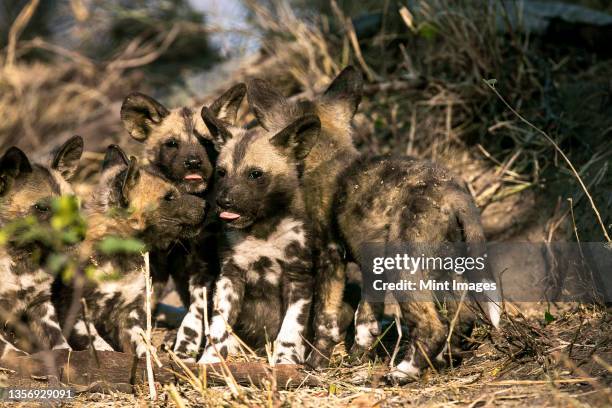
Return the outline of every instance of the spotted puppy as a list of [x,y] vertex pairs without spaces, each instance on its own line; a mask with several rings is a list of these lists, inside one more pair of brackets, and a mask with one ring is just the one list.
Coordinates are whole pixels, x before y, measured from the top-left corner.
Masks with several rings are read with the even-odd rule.
[[[218,153],[218,148],[203,121],[199,109],[184,107],[169,109],[153,98],[135,91],[126,97],[121,107],[121,117],[124,127],[131,137],[144,145],[143,162],[155,169],[163,175],[182,192],[204,197],[212,183],[213,169]],[[197,297],[197,288],[208,285],[218,273],[214,251],[198,251],[196,247],[215,246],[210,231],[216,229],[214,225],[205,229],[204,234],[195,240],[184,241],[169,248],[153,248],[151,255],[151,265],[153,278],[157,293],[161,292],[169,276],[173,277],[178,292],[184,305],[188,308]],[[210,107],[217,118],[231,125],[235,122],[238,110],[246,92],[245,84],[238,84],[221,95]]]
[[[363,262],[365,244],[374,242],[442,244],[452,242],[463,242],[478,248],[485,240],[478,210],[463,182],[439,165],[410,157],[378,156],[369,157],[358,153],[353,144],[351,122],[361,99],[362,77],[354,68],[348,67],[333,81],[325,93],[312,101],[294,102],[287,99],[263,80],[252,80],[247,86],[248,101],[262,127],[273,133],[307,113],[315,113],[321,119],[321,131],[314,140],[301,139],[300,143],[312,146],[308,154],[298,161],[303,173],[302,181],[307,213],[315,234],[317,281],[315,314],[315,351],[310,354],[308,363],[316,368],[324,364],[323,356],[329,356],[342,328],[339,323],[346,277],[346,261]],[[432,302],[400,301],[402,320],[409,327],[408,350],[403,360],[391,374],[392,378],[402,380],[418,375],[442,350],[447,338],[450,323],[432,298]],[[380,331],[382,303],[375,304],[362,300],[356,320],[357,329],[356,343],[363,348],[371,346]],[[487,311],[490,320],[495,326],[499,320],[499,307],[491,302]],[[494,280],[486,268],[482,276],[471,276],[475,281]]]
[[304,217],[303,199],[300,187],[299,170],[294,163],[306,154],[310,147],[299,142],[305,135],[319,133],[320,121],[312,115],[305,115],[278,132],[270,133],[260,129],[244,130],[225,126],[209,109],[203,109],[203,117],[209,129],[223,147],[220,152],[216,173],[216,201],[219,218],[224,221],[224,247],[221,251],[222,267],[214,295],[214,306],[210,328],[210,339],[199,363],[213,363],[239,351],[234,332],[253,347],[262,347],[268,339],[274,339],[274,363],[301,363],[305,356],[305,341],[311,304],[313,280],[309,233]]
[[100,244],[109,238],[139,239],[148,247],[167,248],[179,239],[192,237],[198,233],[206,213],[206,205],[203,199],[181,192],[169,181],[156,171],[139,165],[134,157],[128,158],[118,146],[111,146],[106,153],[100,183],[90,202],[86,203],[85,211],[90,226],[85,240],[80,248],[83,268],[93,269],[96,280],[88,280],[83,284],[77,279],[70,285],[60,285],[57,289],[60,314],[63,322],[71,317],[75,299],[85,298],[91,319],[87,327],[77,307],[77,319],[70,337],[71,344],[80,349],[85,348],[90,344],[92,335],[102,349],[114,349],[142,356],[146,350],[146,345],[142,336],[145,323],[145,285],[144,272],[145,262],[142,255],[129,252],[108,254]]
[[[1,325],[10,324],[12,319],[26,318],[34,337],[30,342],[42,349],[66,349],[70,348],[62,332],[55,308],[51,301],[51,287],[54,276],[45,269],[50,250],[45,243],[37,240],[24,243],[16,236],[11,236],[5,246],[0,246],[0,297]],[[31,163],[23,151],[15,147],[10,147],[0,159],[0,229],[16,221],[30,219],[38,221],[41,226],[47,225],[51,218],[51,200],[64,195],[72,195],[73,191],[67,181],[76,171],[83,149],[83,141],[79,136],[75,136],[58,148],[49,165]],[[4,339],[0,340],[0,356],[9,351],[15,351],[13,346]],[[9,312],[11,317],[7,321],[6,317]]]

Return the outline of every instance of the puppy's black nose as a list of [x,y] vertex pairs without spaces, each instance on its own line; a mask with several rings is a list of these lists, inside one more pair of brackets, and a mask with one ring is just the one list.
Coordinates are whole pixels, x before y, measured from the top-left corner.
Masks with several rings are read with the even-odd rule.
[[223,197],[218,197],[216,201],[218,207],[225,209],[230,208],[233,206],[233,200],[226,196],[221,196]]
[[193,170],[201,168],[202,161],[200,159],[196,158],[190,158],[186,160],[185,159],[184,164],[186,169]]

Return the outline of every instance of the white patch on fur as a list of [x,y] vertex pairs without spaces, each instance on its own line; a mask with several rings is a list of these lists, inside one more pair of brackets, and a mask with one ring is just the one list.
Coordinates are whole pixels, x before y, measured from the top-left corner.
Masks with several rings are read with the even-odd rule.
[[[98,284],[98,290],[103,296],[103,300],[111,298],[118,293],[121,295],[121,299],[124,304],[130,304],[139,296],[145,292],[145,281],[141,271],[134,271],[136,272],[128,273],[119,279],[113,280],[107,280],[103,281]],[[109,275],[113,273],[114,269],[111,263],[108,262],[97,268],[103,275]]]
[[421,370],[417,367],[410,361],[404,360],[392,370],[390,374],[391,377],[397,380],[413,379],[419,376]]
[[210,336],[214,339],[218,339],[223,337],[227,331],[225,317],[219,315],[214,316],[210,325]]
[[221,315],[224,320],[228,320],[231,307],[231,300],[236,299],[237,295],[234,290],[232,281],[225,277],[221,277],[217,282],[215,296],[214,301],[216,313],[221,313]]
[[368,322],[356,325],[356,329],[355,342],[362,348],[367,348],[371,347],[377,337],[372,334],[372,331],[378,330],[378,322]]
[[93,336],[93,341],[91,342],[96,351],[115,351],[99,334],[93,324],[89,323],[89,333],[83,320],[78,320],[74,325],[73,329],[76,334],[83,336]]
[[[184,318],[179,329],[175,345],[175,352],[177,352],[180,344],[187,343],[184,353],[189,356],[195,356],[197,353],[201,344],[203,335],[203,322],[200,316],[203,310],[204,305],[197,301],[195,301],[190,306],[189,311]],[[187,342],[187,336],[185,332],[186,327],[192,330],[197,334],[194,338]],[[185,360],[191,361],[191,358],[186,358]]]
[[497,303],[493,302],[487,302],[487,306],[488,316],[491,322],[495,328],[499,328],[500,321],[501,317],[501,308]]
[[217,354],[212,346],[210,347],[207,346],[204,352],[198,361],[198,364],[213,364],[221,362],[221,359]]
[[253,284],[257,284],[258,281],[259,283],[260,276],[257,272],[251,269],[249,269],[246,274],[246,278],[248,283]]
[[268,268],[263,279],[275,286],[279,285],[282,272],[278,260],[286,260],[286,256],[285,251],[288,245],[295,241],[301,246],[305,245],[305,236],[302,222],[291,218],[286,218],[280,222],[275,231],[265,240],[256,238],[251,236],[244,236],[240,231],[231,231],[228,235],[229,239],[234,242],[232,259],[234,263],[241,268],[246,270],[246,278],[248,283],[255,284],[261,279],[260,275],[252,269],[252,265],[262,257],[267,257],[272,261],[272,265]]
[[[52,318],[55,317],[55,310],[52,305],[48,304],[46,308],[45,315],[41,318],[41,322],[45,324],[50,327],[56,328],[61,333],[61,328],[57,322]],[[65,349],[72,350],[65,338],[64,339],[62,335],[62,340],[51,348],[55,350],[58,349]]]
[[371,322],[356,323],[361,309],[363,304],[360,302],[355,313],[355,326],[356,330],[355,339],[356,344],[360,347],[366,349],[372,346],[377,337],[372,333],[380,333],[380,323],[375,321]]
[[[278,364],[283,364],[300,363],[304,361],[306,350],[303,337],[304,335],[304,326],[298,322],[298,318],[306,312],[307,308],[309,308],[311,303],[309,299],[302,299],[292,304],[288,307],[283,320],[282,325],[276,340],[274,361]],[[293,344],[294,347],[289,348],[282,345],[283,342]],[[293,361],[290,357],[295,353],[298,357],[298,361]],[[280,361],[277,356],[282,353],[284,355]]]
[[437,356],[436,355],[435,361],[442,364],[446,364],[447,360],[446,359],[446,355],[448,355],[448,343],[445,343],[444,347],[443,348]]
[[[285,250],[288,245],[294,241],[298,242],[300,246],[304,246],[306,238],[305,236],[302,222],[291,218],[286,218],[280,222],[276,229],[268,238],[264,240],[249,236],[245,237],[239,232],[230,232],[228,235],[231,241],[237,241],[232,247],[234,255],[231,257],[237,265],[244,269],[249,269],[251,265],[265,255],[272,260],[279,259],[285,260]],[[273,265],[271,269],[280,271],[280,267]]]
[[[182,322],[177,335],[174,351],[178,352],[179,346],[185,342],[187,343],[184,353],[189,356],[193,356],[197,354],[200,345],[202,341],[202,320],[197,317],[197,314],[192,311],[193,303],[190,307],[190,311],[186,314]],[[196,332],[196,336],[188,342],[185,332],[186,327]],[[196,360],[192,357],[187,357],[183,360],[190,362]]]
[[5,293],[10,291],[14,291],[19,289],[19,284],[17,278],[14,274],[12,270],[14,263],[9,256],[2,256],[0,259],[0,280],[2,284],[0,288],[0,294]]
[[144,341],[143,337],[145,333],[142,327],[138,326],[134,326],[126,331],[129,333],[131,342],[134,347],[135,352],[136,356],[141,357],[145,356],[146,350],[146,344]]
[[[499,328],[502,310],[501,309],[501,297],[498,291],[495,291],[493,294],[489,295],[490,302],[486,302],[486,310],[485,312],[490,321],[495,328]],[[491,281],[487,279],[483,279],[483,283],[491,284],[496,282]]]
[[335,342],[339,342],[341,341],[340,336],[340,331],[338,325],[337,327],[337,322],[334,322],[332,328],[330,329],[325,325],[320,325],[317,327],[319,332],[323,334],[325,336],[330,338]]

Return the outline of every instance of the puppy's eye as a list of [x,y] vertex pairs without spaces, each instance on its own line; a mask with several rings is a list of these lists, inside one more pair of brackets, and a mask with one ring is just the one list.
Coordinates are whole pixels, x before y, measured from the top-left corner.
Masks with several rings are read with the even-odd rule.
[[42,213],[46,213],[50,211],[50,209],[48,205],[44,203],[36,203],[34,206],[34,208],[37,212]]
[[164,199],[164,200],[168,201],[172,201],[176,199],[176,193],[173,191],[169,191],[165,194]]
[[255,170],[251,170],[248,175],[249,179],[258,179],[262,177],[263,175],[263,171],[256,169]]
[[175,139],[169,139],[163,144],[167,147],[172,148],[177,148],[178,146],[178,141]]
[[218,178],[219,177],[221,178],[225,177],[226,173],[226,170],[222,168],[218,168],[217,171]]

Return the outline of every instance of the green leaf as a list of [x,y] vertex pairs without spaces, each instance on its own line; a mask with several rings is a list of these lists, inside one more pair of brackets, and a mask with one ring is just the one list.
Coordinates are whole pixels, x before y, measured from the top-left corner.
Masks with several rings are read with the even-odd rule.
[[427,22],[423,22],[418,28],[418,34],[422,37],[428,40],[433,40],[438,34],[438,29],[432,24]]
[[550,323],[554,321],[555,319],[555,317],[548,311],[546,311],[544,315],[544,318],[547,323]]
[[124,239],[122,238],[112,236],[103,239],[98,245],[98,249],[105,254],[126,253],[143,253],[146,249],[144,243],[139,240],[131,238]]

